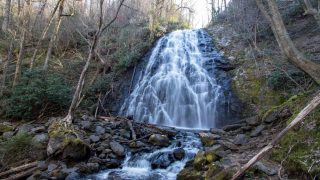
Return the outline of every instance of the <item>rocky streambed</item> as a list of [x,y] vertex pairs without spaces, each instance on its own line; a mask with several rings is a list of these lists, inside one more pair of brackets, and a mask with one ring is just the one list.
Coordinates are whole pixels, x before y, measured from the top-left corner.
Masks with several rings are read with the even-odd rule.
[[[182,179],[229,179],[231,175],[268,143],[281,127],[274,124],[282,115],[288,116],[285,110],[279,111],[277,115],[269,116],[263,120],[256,117],[247,118],[236,124],[226,126],[221,129],[212,129],[205,131],[191,131],[140,123],[120,117],[105,117],[95,118],[85,115],[75,120],[72,127],[66,128],[58,122],[59,118],[51,118],[48,124],[25,124],[16,126],[11,123],[1,123],[1,127],[8,126],[2,129],[2,142],[8,141],[21,133],[31,134],[33,143],[42,144],[32,153],[37,156],[29,157],[29,161],[22,163],[22,165],[35,161],[30,172],[25,174],[22,178],[35,179]],[[282,168],[276,163],[266,159],[259,161],[256,165],[247,175],[264,179],[275,178]],[[0,178],[7,178],[18,173],[11,174],[0,174]],[[7,172],[10,166],[1,166],[1,172]],[[25,172],[30,169],[26,168],[21,172]]]

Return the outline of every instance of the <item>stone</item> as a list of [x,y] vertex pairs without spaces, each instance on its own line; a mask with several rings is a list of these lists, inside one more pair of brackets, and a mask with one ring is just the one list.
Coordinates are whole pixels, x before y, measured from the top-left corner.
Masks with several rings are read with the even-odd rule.
[[98,172],[100,167],[98,163],[87,163],[86,166],[88,174],[89,173],[93,173]]
[[208,151],[205,151],[204,155],[206,160],[208,163],[212,163],[218,160],[219,158],[219,157],[215,152],[211,150],[206,150]]
[[234,144],[237,145],[243,145],[247,143],[248,141],[248,137],[244,134],[238,134],[233,141]]
[[190,168],[186,168],[180,171],[177,176],[177,180],[204,180],[205,178],[203,176],[203,172],[194,170],[193,168],[189,167]]
[[64,141],[62,137],[56,137],[52,138],[49,138],[49,140],[47,146],[47,155],[49,156],[53,155],[57,152],[59,151],[57,150],[61,150],[61,147],[62,149],[64,145]]
[[58,165],[54,163],[50,163],[48,166],[47,170],[50,172],[51,172],[57,168],[58,168]]
[[174,158],[178,160],[182,160],[185,156],[185,150],[182,148],[178,148],[174,150],[173,153]]
[[122,157],[125,156],[125,150],[123,146],[117,142],[116,141],[112,141],[111,143],[110,141],[110,146],[112,151],[118,156]]
[[89,130],[91,130],[93,126],[91,121],[88,121],[84,120],[86,121],[81,121],[80,124],[82,129]]
[[144,147],[147,145],[140,141],[134,141],[130,143],[129,146],[131,148],[139,148]]
[[217,143],[216,140],[221,138],[220,137],[220,136],[215,134],[207,133],[199,133],[200,138],[203,145],[206,146],[211,146]]
[[105,163],[105,166],[108,168],[117,168],[121,166],[121,161],[120,161],[116,159],[111,159]]
[[124,129],[121,129],[120,132],[120,136],[126,138],[126,139],[130,139],[131,135],[130,132]]
[[247,118],[245,120],[248,125],[252,126],[256,126],[260,124],[261,122],[261,120],[259,116],[255,116]]
[[100,126],[96,126],[95,132],[97,133],[95,134],[101,135],[105,134],[106,131],[104,130],[106,129]]
[[8,140],[14,136],[14,132],[13,131],[10,131],[3,133],[2,137],[6,140]]
[[276,170],[278,169],[273,168],[273,167],[266,163],[264,163],[260,161],[255,164],[255,168],[256,168],[261,171],[270,176],[276,175],[278,171]]
[[157,146],[162,146],[164,147],[169,146],[170,142],[168,137],[165,135],[157,134],[153,134],[149,137],[148,142],[150,143]]
[[291,110],[289,108],[285,107],[279,110],[273,111],[272,111],[267,114],[263,120],[266,123],[271,123],[277,120],[283,120],[289,118],[292,114]]
[[199,171],[203,170],[204,167],[206,163],[206,160],[203,152],[201,151],[199,151],[196,155],[194,159],[193,166],[195,167],[193,168]]
[[18,127],[18,133],[16,134],[29,133],[29,134],[32,133],[32,129],[34,128],[32,125],[28,124],[24,124]]
[[261,125],[257,126],[250,134],[250,137],[256,137],[260,135],[261,133],[266,127],[265,125]]
[[41,133],[43,134],[38,134],[33,137],[32,140],[33,142],[42,144],[46,144],[47,143],[49,138],[48,139],[48,134],[46,133]]
[[161,152],[156,154],[155,154],[151,157],[150,158],[151,166],[153,169],[157,169],[162,168],[160,169],[165,169],[171,165],[174,161],[173,157],[172,156],[169,152]]
[[216,128],[211,128],[210,131],[212,134],[225,135],[226,133],[224,130]]
[[7,122],[2,122],[4,123],[0,123],[0,134],[11,131],[15,130],[14,129],[14,128],[11,124]]
[[227,148],[231,150],[238,150],[238,147],[234,144],[225,140],[218,140],[218,143]]
[[219,144],[217,144],[210,147],[208,147],[207,146],[206,151],[212,151],[223,150],[223,147]]
[[233,131],[239,129],[244,126],[246,125],[242,123],[240,124],[234,124],[225,126],[222,128],[223,130],[228,132],[229,131]]
[[74,139],[76,140],[71,141],[64,147],[62,157],[65,159],[76,161],[80,161],[89,159],[90,155],[90,147],[84,143],[79,139]]
[[100,141],[100,137],[95,135],[90,135],[90,137],[89,137],[91,142],[95,143],[99,141]]
[[73,180],[80,179],[80,177],[79,173],[75,172],[70,172],[72,173],[69,173],[67,177],[66,176],[65,180]]

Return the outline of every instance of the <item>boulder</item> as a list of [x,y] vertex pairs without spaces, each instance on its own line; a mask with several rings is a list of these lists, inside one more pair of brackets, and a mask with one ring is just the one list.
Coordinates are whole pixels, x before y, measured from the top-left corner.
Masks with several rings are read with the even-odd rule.
[[273,166],[269,163],[259,161],[259,162],[256,163],[254,167],[261,171],[270,176],[276,175],[278,171],[277,171],[279,167],[275,167]]
[[215,152],[211,150],[206,150],[208,151],[205,151],[204,155],[205,157],[205,161],[206,159],[207,163],[212,163],[218,160],[219,158],[219,157]]
[[32,125],[28,124],[24,124],[18,127],[18,133],[16,134],[29,133],[29,134],[32,133],[32,129],[34,129],[34,127]]
[[177,180],[204,180],[205,178],[203,176],[203,172],[194,170],[192,167],[188,167],[190,168],[186,168],[180,171],[177,176]]
[[36,143],[45,144],[48,142],[48,134],[46,133],[41,133],[43,134],[38,134],[33,137],[32,141]]
[[228,141],[224,140],[217,140],[219,141],[217,142],[226,148],[232,150],[238,150],[238,147],[234,144]]
[[204,166],[206,165],[206,161],[204,153],[201,151],[199,151],[196,155],[194,159],[193,166],[195,167],[193,168],[199,171],[203,170]]
[[244,134],[238,134],[233,141],[234,144],[237,145],[243,145],[247,143],[248,141],[248,137]]
[[105,134],[106,131],[104,130],[106,129],[100,126],[96,126],[96,127],[95,131],[97,135],[101,135]]
[[216,128],[211,128],[210,131],[212,134],[223,135],[227,134],[226,133],[224,130]]
[[239,129],[244,126],[246,125],[242,123],[240,124],[234,124],[225,126],[222,128],[223,130],[228,132],[229,131],[233,131]]
[[14,129],[14,128],[10,123],[4,122],[2,123],[0,123],[0,134],[11,131],[15,130]]
[[245,120],[248,125],[252,126],[256,126],[260,124],[261,122],[261,120],[259,116],[255,116],[247,118]]
[[100,137],[95,135],[90,135],[90,137],[89,137],[91,142],[95,143],[99,141],[100,141]]
[[160,168],[165,169],[171,164],[175,161],[174,160],[171,154],[172,153],[166,152],[162,152],[155,154],[150,158],[151,166],[154,169],[158,169]]
[[206,146],[211,146],[217,143],[216,140],[221,138],[220,137],[220,136],[215,134],[207,133],[199,133],[200,138],[203,145]]
[[174,158],[178,160],[182,160],[185,156],[185,150],[182,148],[178,148],[174,150],[173,153]]
[[111,143],[110,141],[110,146],[112,151],[118,156],[123,157],[125,156],[125,150],[123,146],[117,142],[113,141]]
[[170,142],[168,137],[165,135],[158,134],[154,134],[150,136],[148,140],[148,142],[154,145],[158,146],[162,146],[164,147],[169,146]]
[[8,140],[13,137],[15,133],[12,131],[7,131],[9,132],[4,132],[2,136],[4,138],[2,139]]
[[65,159],[76,161],[80,161],[84,160],[89,159],[90,155],[90,147],[84,143],[79,139],[75,139],[71,141],[64,147],[62,155],[62,157]]
[[260,135],[261,133],[266,127],[265,125],[260,125],[256,127],[250,134],[251,137],[256,137]]

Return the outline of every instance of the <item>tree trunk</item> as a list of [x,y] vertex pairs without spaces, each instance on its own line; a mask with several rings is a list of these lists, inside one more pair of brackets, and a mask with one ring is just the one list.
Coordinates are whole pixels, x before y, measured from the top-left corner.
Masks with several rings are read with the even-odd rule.
[[19,53],[16,65],[15,73],[13,83],[13,87],[15,87],[20,79],[21,73],[21,68],[22,62],[24,55],[24,50],[26,35],[28,28],[29,22],[28,24],[30,17],[30,8],[31,4],[30,0],[26,0],[27,6],[24,11],[23,14],[24,15],[22,25],[20,32],[21,32],[20,38],[19,49]]
[[308,103],[308,105],[302,110],[300,112],[290,124],[284,129],[266,146],[262,149],[261,148],[260,152],[256,155],[246,164],[233,176],[232,180],[235,180],[241,178],[244,174],[246,170],[247,170],[258,161],[263,158],[263,156],[273,148],[281,139],[285,134],[298,124],[303,121],[305,117],[315,109],[320,103],[320,94],[318,91],[318,94],[314,97],[312,101]]
[[4,13],[5,13],[4,15],[4,19],[2,25],[2,29],[5,33],[6,32],[9,26],[11,13],[11,0],[6,0],[5,8]]
[[263,4],[262,0],[256,0],[256,2],[259,8],[270,24],[277,41],[283,54],[287,57],[289,62],[293,64],[300,69],[305,72],[319,84],[320,84],[320,65],[308,59],[300,52],[298,50],[290,38],[283,22],[281,15],[279,11],[275,0],[268,0],[267,2],[270,13],[270,15],[267,11],[264,4],[263,6]]
[[47,71],[49,62],[52,52],[52,51],[54,44],[55,43],[58,36],[59,31],[62,21],[62,16],[64,5],[65,0],[61,0],[61,1],[59,5],[59,12],[57,16],[57,20],[55,28],[50,40],[46,57],[43,68],[43,70]]
[[6,81],[8,69],[9,63],[11,62],[12,58],[12,53],[14,45],[15,38],[13,35],[9,46],[7,57],[3,64],[3,71],[2,78],[0,86],[0,97],[2,97],[6,86]]

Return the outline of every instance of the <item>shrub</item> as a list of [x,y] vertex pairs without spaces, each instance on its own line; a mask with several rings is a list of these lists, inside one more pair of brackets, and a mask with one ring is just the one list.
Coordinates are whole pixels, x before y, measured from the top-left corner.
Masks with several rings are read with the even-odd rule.
[[50,111],[59,111],[66,107],[70,103],[71,97],[71,89],[60,75],[55,74],[51,74],[46,76],[44,72],[35,70],[37,71],[25,72],[22,76],[21,80],[18,85],[14,88],[12,93],[7,102],[6,111],[6,116],[19,119],[23,118],[30,119],[38,116],[40,112],[46,112],[50,106]]

